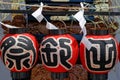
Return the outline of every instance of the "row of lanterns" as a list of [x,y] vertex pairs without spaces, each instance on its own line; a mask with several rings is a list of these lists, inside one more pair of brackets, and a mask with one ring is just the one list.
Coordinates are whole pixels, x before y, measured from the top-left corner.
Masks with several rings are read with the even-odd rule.
[[[105,74],[109,72],[115,65],[118,60],[118,43],[115,39],[115,38],[110,35],[88,35],[87,37],[92,44],[92,46],[90,50],[87,49],[82,42],[79,46],[75,37],[74,37],[69,34],[64,33],[64,29],[63,31],[58,30],[56,34],[56,32],[46,36],[45,35],[40,45],[36,39],[36,37],[28,33],[24,33],[26,32],[26,29],[20,28],[19,29],[13,28],[15,29],[10,29],[10,33],[8,34],[1,40],[0,45],[1,59],[2,57],[3,62],[7,68],[11,71],[11,73],[13,80],[30,80],[30,72],[36,63],[38,59],[38,52],[40,52],[40,54],[43,66],[49,71],[53,73],[52,77],[55,78],[57,78],[56,74],[57,75],[67,74],[67,70],[68,71],[75,65],[78,58],[79,56],[80,58],[81,63],[86,70],[91,73],[98,74]],[[59,78],[63,78],[67,76],[61,76],[63,77],[59,77]]]

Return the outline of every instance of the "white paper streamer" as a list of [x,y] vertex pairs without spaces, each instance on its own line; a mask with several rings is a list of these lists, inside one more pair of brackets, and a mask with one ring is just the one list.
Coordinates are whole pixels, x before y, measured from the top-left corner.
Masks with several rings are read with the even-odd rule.
[[41,4],[39,8],[34,12],[33,11],[32,16],[36,18],[38,22],[41,22],[43,20],[44,16],[42,14],[43,7],[43,3],[41,1]]
[[46,27],[46,28],[51,30],[54,29],[58,29],[56,26],[49,22],[47,22]]
[[19,27],[13,26],[11,25],[5,24],[1,22],[0,23],[0,24],[8,28],[21,28]]
[[47,24],[46,23],[46,28],[51,30],[52,29],[58,29],[56,26],[49,22],[48,21],[43,15],[42,13],[43,9],[43,4],[42,2],[40,6],[34,13],[33,11],[32,16],[36,18],[38,21],[39,22],[41,22],[44,18],[46,20]]
[[83,44],[85,45],[88,50],[90,50],[90,49],[92,46],[91,42],[85,37],[83,37],[82,40]]
[[86,38],[87,31],[86,30],[86,26],[85,28],[86,21],[84,17],[84,7],[82,3],[81,4],[80,2],[82,9],[72,17],[76,18],[79,22],[79,24],[83,32],[83,36],[82,43],[86,46],[89,51],[92,46],[91,42]]
[[83,34],[84,38],[85,37],[87,33],[86,27],[84,27],[82,28]]
[[[75,14],[74,17],[79,21],[83,18],[82,14],[83,16],[83,11],[80,10],[80,11]],[[82,15],[79,15],[80,14]]]

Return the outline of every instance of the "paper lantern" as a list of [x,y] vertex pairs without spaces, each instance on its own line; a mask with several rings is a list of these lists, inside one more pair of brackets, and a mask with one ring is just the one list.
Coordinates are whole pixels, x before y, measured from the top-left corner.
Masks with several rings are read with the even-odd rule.
[[92,46],[90,50],[86,49],[86,48],[82,43],[80,46],[80,56],[81,62],[84,67],[88,72],[96,74],[104,74],[109,72],[115,65],[118,59],[118,42],[110,35],[92,35],[90,36],[91,35],[87,36],[87,37],[92,44]]
[[77,60],[78,54],[78,44],[75,38],[68,34],[59,34],[57,35],[51,35],[44,37],[43,41],[41,42],[40,49],[41,56],[42,62],[44,66],[48,71],[55,72],[66,72],[72,68],[75,64]]
[[[15,33],[17,32],[8,34],[1,40],[0,45],[1,57],[3,61],[3,62],[8,69],[13,73],[25,73],[31,69],[35,64],[37,60],[38,54],[38,44],[35,37],[33,35],[26,33],[22,33],[18,30],[16,29],[14,30],[19,32]],[[18,78],[18,77],[19,76],[15,77]]]

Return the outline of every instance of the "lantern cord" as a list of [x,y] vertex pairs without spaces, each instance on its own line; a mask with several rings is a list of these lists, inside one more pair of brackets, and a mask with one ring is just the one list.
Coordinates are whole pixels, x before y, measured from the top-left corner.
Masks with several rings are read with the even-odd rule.
[[[57,9],[70,10],[74,10],[87,9],[96,9],[96,8],[94,7],[90,8],[92,7],[83,7],[85,8],[75,7],[76,6],[72,7],[60,6],[51,6],[45,5],[42,7],[50,9]],[[0,4],[12,5],[16,5],[30,7],[39,7],[39,5],[35,4],[34,5],[32,4],[33,5],[27,4],[18,3],[6,2],[0,1]],[[109,7],[100,7],[98,8],[97,9],[109,9],[120,8],[120,6],[111,6]],[[100,2],[95,2],[98,3]]]

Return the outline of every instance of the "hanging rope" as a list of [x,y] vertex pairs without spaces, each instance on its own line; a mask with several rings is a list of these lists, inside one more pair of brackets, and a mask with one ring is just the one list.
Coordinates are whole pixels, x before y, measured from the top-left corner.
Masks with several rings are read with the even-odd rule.
[[[76,10],[83,9],[78,7],[73,6],[75,7],[71,7],[57,6],[51,6],[45,5],[42,7],[47,8],[57,9],[55,8],[61,9],[66,9],[70,10],[75,9],[73,10],[78,9]],[[35,4],[34,5],[32,4],[33,5],[28,4],[14,3],[10,2],[6,2],[0,1],[0,4],[13,5],[25,6],[34,7],[39,7],[39,5]],[[103,7],[99,9],[109,9],[120,8],[120,6],[118,4],[117,6]],[[85,9],[95,9],[97,8],[85,7],[84,8]],[[96,2],[94,3],[98,3],[100,2]],[[103,3],[103,2],[102,1],[102,3]]]

